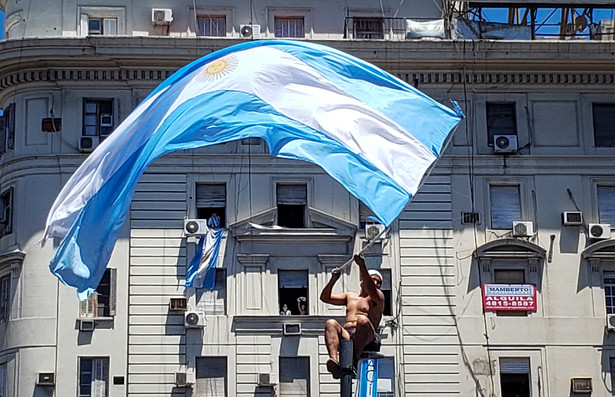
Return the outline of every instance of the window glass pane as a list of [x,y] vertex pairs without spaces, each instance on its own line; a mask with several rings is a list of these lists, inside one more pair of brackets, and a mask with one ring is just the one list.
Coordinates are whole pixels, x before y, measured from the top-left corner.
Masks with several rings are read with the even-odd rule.
[[79,397],[108,397],[108,383],[109,359],[105,357],[97,358],[85,358],[83,357],[79,359]]
[[487,103],[486,106],[487,128],[488,136],[488,145],[493,147],[493,139],[494,135],[517,135],[516,116],[516,108],[515,103]]
[[207,36],[222,37],[226,36],[226,16],[200,16],[197,18],[198,24],[198,34],[201,36]]
[[280,314],[284,315],[289,313],[295,315],[304,314],[308,314],[309,303],[307,299],[308,295],[308,274],[307,270],[278,270],[279,296],[279,300]]
[[390,357],[386,357],[378,359],[378,372],[377,393],[377,397],[395,397],[395,371],[394,358]]
[[11,277],[10,273],[5,275],[0,278],[0,322],[4,322],[8,321],[10,313],[10,301]]
[[101,19],[94,19],[90,18],[88,22],[88,34],[93,35],[98,35],[102,34],[102,23]]
[[226,397],[227,371],[227,362],[226,357],[196,357],[196,380],[195,389],[193,395],[197,397]]
[[593,118],[593,122],[595,145],[597,147],[615,147],[615,104],[592,104]]
[[280,396],[310,396],[309,389],[309,357],[279,357],[279,386]]
[[492,229],[512,229],[512,222],[521,219],[520,189],[518,185],[512,186],[491,186],[490,187],[491,223]]
[[605,297],[607,314],[615,314],[615,293],[614,295],[615,289],[615,272],[604,272],[603,277],[603,281]]
[[599,219],[600,223],[605,223],[610,224],[615,228],[615,186],[598,186],[597,190],[598,200],[598,205]]
[[0,232],[0,236],[4,236],[12,233],[13,215],[13,188],[10,188],[1,194],[0,200],[2,207],[2,220]]
[[304,17],[275,17],[274,20],[275,37],[292,37],[301,38],[305,37],[304,30]]
[[113,18],[105,18],[103,21],[103,34],[109,36],[113,36],[117,34],[117,19]]

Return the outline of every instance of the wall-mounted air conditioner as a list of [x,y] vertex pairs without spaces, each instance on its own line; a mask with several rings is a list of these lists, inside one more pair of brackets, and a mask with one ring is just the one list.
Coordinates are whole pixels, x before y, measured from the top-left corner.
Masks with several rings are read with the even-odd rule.
[[261,31],[261,26],[259,25],[255,25],[251,24],[253,25],[240,25],[240,35],[245,38],[255,38],[260,37]]
[[611,224],[596,224],[590,223],[588,226],[588,232],[589,238],[598,240],[599,239],[609,239],[611,236]]
[[51,372],[49,373],[38,373],[37,376],[36,385],[41,386],[54,386],[55,384],[55,373]]
[[367,224],[365,227],[365,238],[368,240],[372,240],[376,238],[378,238],[382,239],[385,237],[383,233],[386,227],[385,225],[379,224],[373,223],[375,224]]
[[587,394],[592,392],[592,378],[571,378],[571,392],[578,394]]
[[184,234],[187,236],[203,235],[207,233],[208,228],[206,219],[184,219]]
[[170,298],[169,303],[169,310],[172,311],[186,311],[187,309],[187,298],[183,297],[179,297],[177,298]]
[[103,127],[112,127],[113,125],[113,115],[108,113],[105,113],[100,115],[100,126]]
[[277,374],[271,373],[259,373],[258,376],[258,384],[261,386],[273,386],[278,384],[278,378]]
[[297,336],[302,334],[301,325],[300,323],[284,323],[283,326],[283,335],[288,336]]
[[152,11],[152,22],[156,25],[166,25],[170,24],[173,20],[172,13],[172,9],[165,9],[153,8]]
[[582,212],[580,211],[564,211],[562,214],[562,221],[563,225],[567,226],[582,225],[583,221]]
[[185,327],[188,328],[201,328],[205,327],[205,318],[204,313],[201,312],[189,311],[187,312],[186,312],[184,317],[185,321]]
[[534,233],[533,221],[513,221],[512,234],[515,237],[533,237]]
[[612,332],[615,331],[615,314],[607,314],[606,321],[607,319],[607,330]]
[[88,153],[93,151],[98,145],[101,139],[97,136],[81,136],[79,142],[79,150],[84,153]]
[[95,328],[95,321],[92,319],[80,319],[79,322],[79,330],[83,332],[92,332]]
[[495,153],[513,153],[518,150],[517,137],[516,135],[494,135],[493,140],[493,149]]
[[175,375],[175,385],[178,387],[188,387],[195,383],[194,374],[194,372],[189,371],[187,372],[176,372]]

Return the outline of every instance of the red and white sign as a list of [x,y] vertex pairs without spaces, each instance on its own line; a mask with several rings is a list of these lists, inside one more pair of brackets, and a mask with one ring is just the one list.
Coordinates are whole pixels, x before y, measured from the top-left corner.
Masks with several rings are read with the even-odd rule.
[[537,311],[536,292],[536,287],[532,284],[483,284],[483,306],[484,310],[506,310],[529,311]]

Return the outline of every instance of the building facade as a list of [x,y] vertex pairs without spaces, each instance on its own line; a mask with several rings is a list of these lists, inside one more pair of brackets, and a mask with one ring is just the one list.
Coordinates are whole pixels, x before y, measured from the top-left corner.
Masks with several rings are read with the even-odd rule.
[[[387,304],[380,331],[383,341],[379,380],[379,396],[512,396],[613,395],[615,307],[615,243],[611,238],[611,225],[615,225],[615,55],[612,2],[542,1],[522,7],[502,1],[477,2],[265,1],[64,1],[2,0],[0,6],[5,11],[5,39],[0,45],[0,106],[3,110],[0,176],[0,200],[3,211],[0,245],[0,396],[339,396],[339,384],[325,369],[327,355],[322,334],[327,318],[343,319],[344,311],[317,300],[332,271],[368,244],[372,228],[367,209],[321,169],[310,164],[271,157],[264,142],[250,139],[166,155],[155,162],[142,177],[105,276],[92,299],[82,302],[47,270],[57,242],[40,245],[47,214],[60,188],[91,151],[165,78],[193,59],[246,40],[284,38],[311,40],[337,48],[377,65],[443,103],[456,100],[466,114],[443,157],[389,232],[366,251],[367,264],[382,271]],[[186,219],[205,219],[216,212],[226,230],[213,291],[184,287],[187,264],[195,253],[196,238],[183,232]],[[359,274],[352,266],[335,290],[359,290]],[[539,17],[557,8],[560,23],[544,37]],[[490,6],[496,14],[506,8],[506,25],[484,19]],[[279,315],[285,303],[293,314]]]

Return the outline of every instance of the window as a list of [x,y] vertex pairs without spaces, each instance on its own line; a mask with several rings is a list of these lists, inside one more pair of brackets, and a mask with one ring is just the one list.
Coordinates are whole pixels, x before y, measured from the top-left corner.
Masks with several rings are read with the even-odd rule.
[[307,300],[308,294],[308,274],[307,270],[278,270],[279,292],[279,303],[280,311],[282,311],[283,306],[286,305],[291,314],[296,315],[300,314],[299,307],[300,302],[305,304],[306,314],[309,314],[308,309],[309,305]]
[[615,357],[609,357],[609,365],[611,380],[611,393],[615,393]]
[[117,18],[88,18],[88,35],[100,35],[113,36],[117,35]]
[[377,397],[395,397],[395,371],[394,358],[390,357],[384,357],[379,359],[378,360],[378,372],[377,393]]
[[197,17],[197,31],[199,36],[226,37],[226,16],[222,15],[202,15]]
[[501,357],[499,360],[500,366],[501,397],[530,397],[530,365],[529,358],[505,358]]
[[392,297],[391,274],[391,270],[387,269],[379,269],[380,273],[382,274],[383,278],[381,286],[381,290],[383,293],[385,298],[383,315],[388,316],[393,316],[392,305]]
[[97,136],[101,138],[101,140],[107,137],[114,129],[114,123],[113,108],[114,103],[113,99],[84,99],[83,104],[83,130],[82,134],[85,136]]
[[301,228],[305,227],[305,222],[307,202],[307,187],[305,184],[297,185],[292,185],[278,184],[276,193],[277,203],[277,217],[278,215],[277,225],[292,228]]
[[511,229],[513,220],[514,221],[522,219],[520,193],[520,185],[490,185],[490,192],[491,220],[491,229]]
[[7,392],[7,384],[6,386],[7,381],[6,370],[6,364],[2,364],[1,366],[0,364],[0,397],[5,397],[8,395]]
[[515,103],[488,103],[486,105],[487,128],[488,138],[488,146],[493,146],[493,139],[495,135],[517,135],[516,112],[516,107]]
[[370,208],[366,205],[363,202],[359,201],[359,229],[364,230],[366,226],[366,224],[370,222],[375,222],[369,218],[374,216],[374,215]]
[[227,383],[227,361],[226,357],[196,357],[196,381],[194,395],[196,397],[226,397],[227,395],[226,387]]
[[79,392],[78,397],[108,397],[109,369],[109,359],[105,357],[94,358],[88,357],[81,357],[79,360],[79,384],[78,388]]
[[[522,269],[494,269],[494,273],[493,278],[495,284],[525,284],[525,271]],[[497,316],[527,316],[527,311],[516,311],[500,310],[495,312]]]
[[4,110],[4,127],[5,141],[2,150],[14,149],[15,133],[15,104],[11,102]]
[[200,219],[209,219],[214,212],[220,217],[220,227],[224,227],[226,223],[225,215],[226,211],[226,184],[197,183],[196,188],[196,197],[197,217]]
[[274,31],[275,37],[300,38],[305,38],[304,21],[304,16],[295,17],[287,16],[282,17],[276,16],[274,19]]
[[610,224],[615,228],[615,186],[597,186],[598,209],[599,217],[599,222],[602,223]]
[[354,29],[354,38],[359,39],[384,39],[383,18],[353,17]]
[[11,287],[11,273],[3,275],[0,279],[0,323],[4,322],[8,322],[10,315],[10,309]]
[[116,304],[115,300],[116,282],[116,269],[106,269],[102,278],[95,292],[90,297],[88,300],[80,302],[80,317],[111,317],[115,315]]
[[307,397],[310,396],[310,392],[309,385],[310,381],[309,372],[309,357],[279,357],[279,396],[303,396]]
[[199,303],[205,314],[211,314],[218,315],[226,313],[225,307],[226,297],[226,269],[216,268],[215,285],[213,290],[203,290]]
[[606,306],[607,314],[615,314],[615,272],[609,272],[605,271],[603,276],[604,290],[606,302]]
[[0,232],[0,237],[8,235],[12,233],[13,221],[13,204],[14,200],[13,193],[14,189],[12,187],[4,191],[0,196],[0,203],[2,206],[2,218],[0,222],[1,227]]
[[598,104],[594,103],[592,106],[594,137],[595,147],[615,147],[615,104]]

